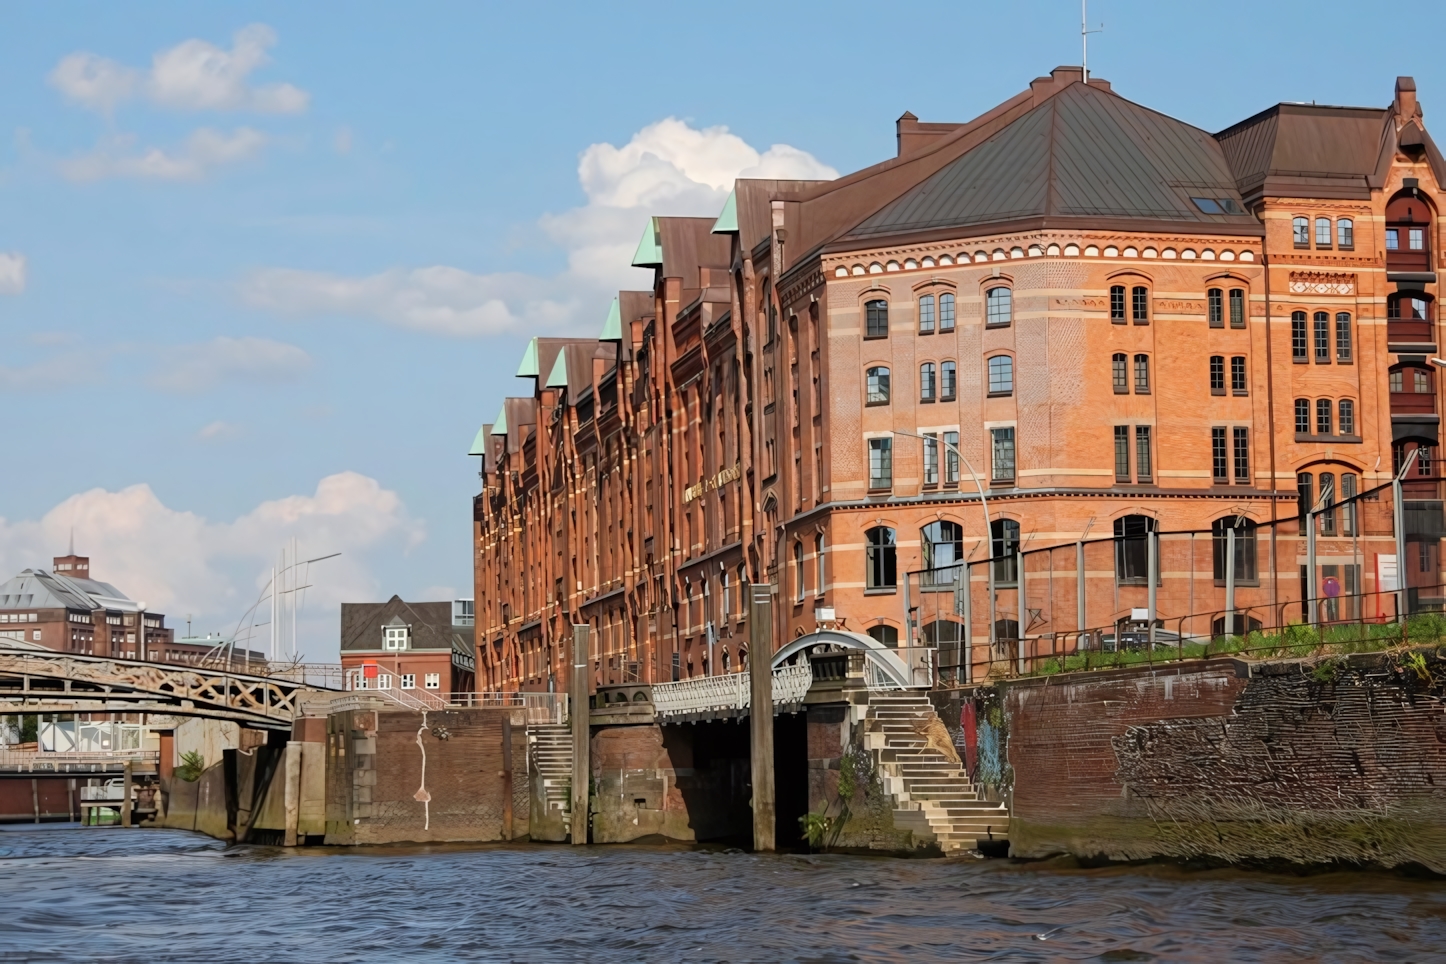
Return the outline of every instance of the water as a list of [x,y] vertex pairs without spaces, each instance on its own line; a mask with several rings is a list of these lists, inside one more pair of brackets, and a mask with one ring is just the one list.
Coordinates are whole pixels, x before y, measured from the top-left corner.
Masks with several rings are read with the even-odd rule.
[[1339,874],[1294,878],[1225,871],[1190,872],[1165,866],[1084,870],[998,861],[916,860],[837,856],[766,856],[680,848],[412,847],[371,850],[228,848],[206,837],[167,830],[6,828],[0,834],[0,961],[105,961],[109,962],[736,961],[861,962],[888,961],[1446,961],[1446,884],[1379,874]]

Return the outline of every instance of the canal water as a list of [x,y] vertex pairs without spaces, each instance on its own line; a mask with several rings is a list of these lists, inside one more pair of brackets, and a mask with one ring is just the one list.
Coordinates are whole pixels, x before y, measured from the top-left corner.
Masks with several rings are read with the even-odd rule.
[[1159,866],[1089,870],[1001,861],[911,860],[841,856],[758,856],[734,851],[657,847],[401,847],[371,850],[230,848],[198,835],[160,830],[0,828],[0,962],[104,961],[108,962],[743,961],[852,962],[917,961],[1446,961],[1446,883],[1370,873],[1292,877]]

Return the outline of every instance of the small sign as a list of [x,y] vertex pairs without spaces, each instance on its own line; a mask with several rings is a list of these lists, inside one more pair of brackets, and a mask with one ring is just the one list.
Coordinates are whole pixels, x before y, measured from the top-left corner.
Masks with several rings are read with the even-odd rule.
[[363,662],[363,677],[367,679],[376,679],[379,674],[378,664],[374,662]]
[[1149,620],[1149,612],[1148,608],[1132,608],[1131,613],[1131,620],[1134,621],[1144,622]]
[[835,609],[832,607],[821,607],[815,609],[815,618],[817,622],[835,622]]
[[1397,559],[1395,554],[1376,554],[1377,568],[1378,590],[1382,592],[1394,592],[1398,590],[1398,574]]

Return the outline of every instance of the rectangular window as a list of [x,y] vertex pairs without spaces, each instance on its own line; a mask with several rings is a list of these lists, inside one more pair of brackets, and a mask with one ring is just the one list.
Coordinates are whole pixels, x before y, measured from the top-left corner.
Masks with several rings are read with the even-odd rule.
[[1234,480],[1235,484],[1250,484],[1250,477],[1249,444],[1248,429],[1244,427],[1234,427],[1233,432],[1233,456]]
[[1296,399],[1294,403],[1295,431],[1297,435],[1310,435],[1311,422],[1310,403],[1308,399]]
[[1338,403],[1338,425],[1339,433],[1344,436],[1355,436],[1354,417],[1354,404],[1352,400],[1344,399]]
[[1152,477],[1152,458],[1151,429],[1147,426],[1137,426],[1135,430],[1136,454],[1136,477],[1139,482],[1148,482]]
[[879,337],[886,337],[888,333],[888,302],[881,300],[873,300],[866,303],[865,307],[866,317],[866,337],[874,338]]
[[1115,394],[1129,394],[1128,366],[1128,356],[1122,353],[1115,353],[1112,358],[1113,390]]
[[955,324],[955,296],[951,292],[940,295],[939,304],[939,329],[941,333],[953,331]]
[[1214,483],[1228,483],[1228,457],[1226,435],[1226,429],[1217,427],[1211,429],[1212,455],[1212,476]]
[[869,452],[870,480],[870,488],[877,489],[892,487],[892,440],[888,438],[873,438],[868,440]]
[[1120,285],[1110,287],[1110,316],[1113,323],[1124,324],[1126,320],[1125,287]]
[[1244,395],[1248,394],[1246,367],[1246,360],[1244,356],[1232,356],[1231,361],[1231,385],[1232,393],[1236,395]]
[[1128,426],[1114,426],[1114,435],[1115,477],[1117,482],[1130,482],[1130,439]]
[[1332,435],[1332,402],[1328,399],[1318,399],[1316,403],[1316,435]]
[[1243,289],[1231,289],[1229,293],[1230,321],[1230,328],[1241,329],[1245,328],[1245,312],[1244,293]]
[[1325,312],[1316,312],[1314,319],[1314,359],[1317,364],[1329,364],[1331,359],[1329,321],[1329,314]]
[[1424,250],[1424,228],[1409,228],[1409,249],[1413,251],[1419,251]]
[[1395,228],[1388,228],[1386,231],[1386,249],[1389,251],[1399,250],[1399,231]]
[[992,467],[991,477],[993,481],[1002,482],[1013,481],[1015,477],[1015,429],[1011,428],[998,428],[991,430],[992,450]]
[[919,300],[918,306],[919,318],[919,330],[921,334],[928,334],[933,333],[935,325],[935,300],[933,295],[924,295]]
[[1357,493],[1357,477],[1350,473],[1342,473],[1341,478],[1341,499],[1344,504],[1342,511],[1343,535],[1356,535],[1356,504],[1353,500]]
[[1296,363],[1308,363],[1308,343],[1306,313],[1302,311],[1294,311],[1291,317],[1291,334],[1292,360]]
[[440,688],[440,673],[427,673],[424,678],[424,684],[425,688],[435,690]]
[[1225,365],[1224,356],[1210,356],[1209,363],[1209,376],[1211,395],[1225,395]]
[[937,485],[939,481],[939,466],[938,443],[937,435],[933,433],[926,433],[924,439],[924,484],[929,485]]
[[1005,355],[991,356],[988,360],[989,391],[990,395],[1006,395],[1012,393],[1013,384],[1012,373],[1012,357]]
[[377,676],[377,688],[383,690],[391,690],[393,677],[389,674],[382,673]]
[[409,674],[401,674],[401,688],[404,690],[411,690],[415,688],[415,674]]
[[1343,249],[1348,249],[1353,248],[1353,220],[1346,218],[1340,218],[1337,223],[1338,246]]
[[1352,359],[1352,343],[1351,314],[1344,312],[1336,314],[1336,340],[1337,360],[1342,363],[1349,363]]
[[1223,300],[1223,290],[1218,288],[1212,288],[1207,291],[1209,327],[1214,328],[1224,328]]
[[941,364],[941,398],[945,401],[955,400],[957,383],[956,372],[956,363],[952,361],[946,361]]
[[1147,324],[1149,319],[1149,295],[1148,288],[1144,286],[1135,286],[1132,291],[1132,319],[1135,324]]
[[944,436],[945,448],[945,484],[958,484],[960,480],[960,467],[958,450],[959,438],[959,432],[945,432]]
[[1318,218],[1315,223],[1315,242],[1317,247],[1326,248],[1331,247],[1331,221],[1327,218]]
[[826,585],[825,578],[825,539],[821,533],[815,536],[815,558],[816,580],[815,593],[820,596],[824,595]]
[[1134,358],[1135,380],[1135,393],[1140,394],[1150,394],[1149,362],[1148,355],[1138,353]]
[[1307,218],[1303,217],[1295,217],[1293,220],[1293,242],[1296,247],[1309,247],[1309,223]]

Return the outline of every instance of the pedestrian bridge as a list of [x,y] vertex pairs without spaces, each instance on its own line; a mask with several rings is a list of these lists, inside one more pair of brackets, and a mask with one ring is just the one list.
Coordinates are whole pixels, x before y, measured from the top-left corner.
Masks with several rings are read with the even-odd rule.
[[227,670],[55,652],[0,648],[0,713],[40,714],[85,712],[160,713],[231,720],[254,728],[289,729],[299,712],[302,695],[334,688],[307,681],[304,673],[265,676],[232,672]]

